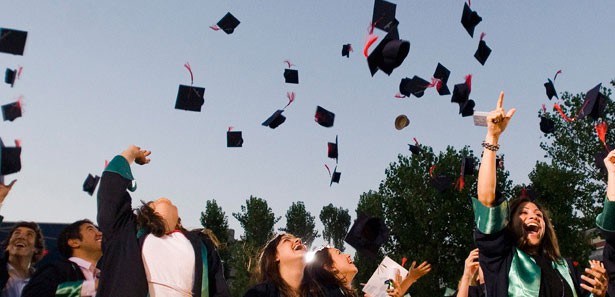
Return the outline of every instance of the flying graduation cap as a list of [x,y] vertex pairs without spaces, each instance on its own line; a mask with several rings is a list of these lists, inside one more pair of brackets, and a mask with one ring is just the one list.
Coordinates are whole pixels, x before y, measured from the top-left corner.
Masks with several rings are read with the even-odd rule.
[[335,143],[329,142],[328,141],[327,150],[327,154],[329,158],[332,158],[336,160],[336,164],[338,161],[338,136],[336,135]]
[[412,94],[418,98],[422,97],[424,95],[424,91],[429,87],[430,83],[424,79],[415,75],[413,78],[403,78],[400,82],[399,89],[400,93],[408,97]]
[[372,23],[373,26],[386,32],[391,32],[389,31],[394,28],[399,24],[395,17],[396,11],[396,4],[387,1],[381,0],[375,0],[373,12]]
[[227,14],[221,19],[218,22],[218,23],[214,26],[209,27],[216,31],[220,29],[221,29],[227,34],[232,34],[236,28],[240,23],[240,21],[234,16],[229,12],[227,12]]
[[27,32],[13,29],[0,28],[0,52],[16,55],[23,55],[27,37]]
[[351,44],[345,44],[342,46],[342,50],[341,52],[342,56],[347,56],[345,57],[349,58],[349,53],[353,51]]
[[420,145],[417,139],[415,138],[413,138],[413,139],[415,143],[414,145],[408,143],[409,149],[413,155],[417,155],[420,154],[421,150]]
[[21,151],[22,151],[21,147],[17,145],[14,147],[5,147],[0,137],[0,182],[3,182],[3,176],[19,172],[21,169]]
[[335,115],[333,112],[329,111],[324,108],[318,105],[315,114],[315,121],[320,125],[328,128],[333,126],[334,125]]
[[441,96],[450,94],[450,91],[447,85],[448,79],[450,75],[450,71],[444,66],[442,64],[438,63],[437,67],[433,75],[433,77],[439,81],[440,82],[435,85],[437,91]]
[[486,43],[483,39],[485,35],[484,31],[480,36],[480,39],[478,47],[474,55],[474,56],[478,62],[483,66],[490,55],[492,50],[491,49]]
[[475,28],[482,20],[482,19],[478,14],[476,11],[471,10],[469,5],[467,4],[469,3],[464,3],[464,6],[462,14],[461,22],[463,26],[471,37],[473,37],[474,32]]
[[394,26],[368,56],[367,60],[371,75],[374,76],[377,71],[380,70],[389,75],[391,74],[393,70],[401,65],[409,53],[410,47],[410,41],[400,40],[398,31],[396,26]]
[[357,252],[372,259],[376,259],[377,257],[378,251],[383,244],[387,241],[389,235],[389,231],[383,220],[381,218],[371,217],[361,212],[357,212],[357,218],[349,230],[344,240],[358,251]]
[[558,74],[562,73],[562,70],[558,70],[555,75],[553,79],[553,82],[550,78],[544,85],[546,92],[546,94],[550,101],[553,97],[556,97],[558,99],[559,99],[554,84],[555,79],[557,78]]
[[593,88],[587,92],[581,109],[576,119],[580,120],[588,116],[594,120],[596,120],[603,116],[607,103],[608,98],[604,94],[600,93],[601,83]]
[[553,133],[555,130],[555,122],[551,119],[544,115],[541,115],[540,118],[540,122],[539,126],[542,133],[548,134]]
[[192,85],[193,81],[193,74],[190,66],[187,62],[183,67],[187,68],[190,73],[191,79],[191,86],[179,84],[179,87],[175,105],[175,109],[190,111],[200,112],[201,108],[204,103],[204,96],[205,88],[200,87],[196,87]]
[[22,116],[22,113],[21,100],[18,100],[18,101],[4,105],[1,106],[2,112],[3,117],[4,121],[13,121],[18,118]]
[[100,178],[100,177],[96,175],[94,177],[92,174],[88,174],[83,184],[83,191],[87,192],[90,196],[92,196],[99,182]]
[[330,185],[331,187],[332,183],[339,183],[341,176],[341,172],[339,172],[337,171],[337,167],[336,165],[332,174],[328,166],[328,165],[325,164],[325,168],[326,168],[330,176]]
[[7,68],[5,72],[5,80],[4,78],[5,83],[11,85],[9,86],[13,87],[16,80],[18,76],[18,71],[17,69],[13,69]]
[[233,127],[229,127],[228,131],[227,132],[227,147],[242,147],[242,145],[244,141],[242,137],[242,131],[232,131]]
[[284,71],[283,75],[286,83],[294,84],[298,84],[299,83],[298,74],[298,70],[290,68],[295,65],[288,60],[285,60],[284,63],[285,63],[289,66]]
[[451,102],[458,103],[459,105],[459,114],[462,114],[462,117],[470,116],[474,114],[474,110],[475,104],[474,100],[468,99],[471,91],[471,82],[472,76],[467,74],[465,83],[457,84],[454,86],[453,93],[451,98]]
[[277,128],[280,125],[285,122],[286,118],[282,113],[284,112],[285,108],[289,106],[295,99],[295,93],[293,92],[287,92],[288,103],[286,105],[283,109],[279,109],[276,111],[268,118],[262,123],[263,126],[267,126],[273,129]]

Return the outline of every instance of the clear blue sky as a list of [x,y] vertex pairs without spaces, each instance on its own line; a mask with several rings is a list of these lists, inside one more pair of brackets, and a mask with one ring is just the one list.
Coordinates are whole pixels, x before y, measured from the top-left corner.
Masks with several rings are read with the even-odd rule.
[[[414,138],[440,152],[449,144],[458,148],[467,145],[478,152],[485,130],[474,126],[471,117],[462,118],[448,96],[438,96],[432,88],[421,98],[394,99],[401,78],[417,75],[429,79],[439,61],[451,70],[449,88],[462,81],[468,72],[474,75],[471,99],[476,101],[476,110],[492,110],[501,89],[506,92],[504,106],[519,109],[500,144],[513,180],[523,184],[536,161],[545,160],[538,143],[542,140],[537,112],[543,102],[550,106],[542,84],[559,69],[564,70],[554,83],[558,91],[585,92],[600,82],[606,84],[615,77],[614,0],[583,1],[472,1],[472,6],[483,18],[472,40],[460,24],[463,1],[396,1],[400,37],[411,42],[410,55],[390,77],[381,72],[371,77],[362,51],[374,1],[159,1],[22,1],[4,1],[0,10],[0,27],[29,31],[24,57],[0,54],[0,67],[24,66],[23,73],[13,88],[0,84],[0,104],[6,104],[23,94],[25,115],[13,122],[0,122],[0,135],[6,144],[17,138],[23,140],[22,171],[5,179],[19,179],[1,211],[7,220],[33,220],[49,222],[68,222],[85,217],[96,219],[96,200],[80,190],[87,173],[101,173],[105,162],[133,143],[152,150],[152,163],[133,170],[139,184],[134,201],[168,197],[178,205],[185,226],[197,226],[206,200],[216,199],[228,216],[231,227],[241,229],[232,216],[251,194],[267,200],[277,216],[283,216],[293,201],[303,201],[316,218],[321,208],[329,203],[348,208],[353,216],[360,193],[377,189],[387,167],[400,154],[409,154],[407,145]],[[194,85],[206,88],[202,113],[174,110],[178,84],[190,84],[190,75],[182,65],[189,61],[194,73]],[[339,136],[341,182],[330,187],[324,163],[334,166],[334,160],[327,158],[326,144]],[[269,115],[286,104],[286,91],[296,91],[296,100],[285,112],[287,121],[274,131],[260,125]],[[230,10],[242,22],[232,35],[208,29]],[[312,120],[318,104],[336,113],[335,127],[323,128]],[[485,40],[493,51],[484,67],[473,58],[481,31],[486,32]],[[244,148],[226,148],[226,132],[229,125],[244,133]],[[300,85],[285,84],[282,76],[287,58],[299,71]],[[407,114],[411,123],[405,130],[397,131],[392,124],[398,114]],[[348,59],[339,53],[343,43],[351,43],[355,50]],[[376,29],[376,34],[383,38],[385,33]]]

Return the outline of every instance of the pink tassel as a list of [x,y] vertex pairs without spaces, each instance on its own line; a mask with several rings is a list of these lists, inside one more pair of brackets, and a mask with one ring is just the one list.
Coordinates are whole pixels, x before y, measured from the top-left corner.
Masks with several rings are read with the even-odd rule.
[[185,68],[187,68],[190,74],[191,80],[191,86],[193,83],[193,72],[192,72],[190,64],[187,61],[184,65]]

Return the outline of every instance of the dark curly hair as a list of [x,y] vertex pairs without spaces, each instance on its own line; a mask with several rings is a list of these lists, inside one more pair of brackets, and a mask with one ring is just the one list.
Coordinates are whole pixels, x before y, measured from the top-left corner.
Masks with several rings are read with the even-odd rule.
[[35,249],[31,261],[31,265],[37,262],[43,258],[45,254],[45,246],[44,237],[41,229],[39,225],[34,222],[20,221],[15,224],[10,231],[4,241],[0,244],[5,254],[5,258],[9,259],[8,258],[8,253],[7,248],[12,237],[17,228],[23,227],[28,228],[34,231],[36,236],[35,241]]
[[[154,210],[151,205],[152,205],[153,201],[145,202],[141,200],[142,206],[136,209],[137,220],[136,218],[138,228],[146,230],[157,237],[163,237],[166,233],[166,229],[164,219],[158,214]],[[188,232],[181,224],[181,218],[178,218],[178,225],[175,227],[183,232]]]
[[331,247],[325,247],[315,252],[313,260],[308,263],[305,268],[301,288],[301,295],[305,297],[326,297],[328,294],[327,288],[338,288],[343,291],[344,296],[353,297],[358,297],[358,293],[353,289],[346,286],[347,281],[344,277],[339,275],[337,270],[333,268],[334,264],[333,259],[329,251]]
[[[527,197],[523,196],[518,198],[513,199],[509,202],[510,216],[511,216],[507,226],[508,230],[514,234],[517,240],[517,247],[530,255],[536,256],[537,255],[541,255],[552,261],[562,261],[563,259],[560,253],[558,241],[555,232],[554,228],[551,222],[549,212],[541,205]],[[513,224],[514,217],[517,217],[522,206],[529,202],[535,204],[538,209],[542,212],[545,225],[545,233],[537,249],[530,247],[524,234],[524,231],[521,226],[515,227]]]

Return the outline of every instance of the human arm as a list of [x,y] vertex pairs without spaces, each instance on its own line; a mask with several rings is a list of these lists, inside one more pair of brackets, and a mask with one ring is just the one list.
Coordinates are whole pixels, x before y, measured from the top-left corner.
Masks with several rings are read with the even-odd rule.
[[591,293],[596,297],[603,297],[606,295],[608,286],[608,279],[606,270],[603,264],[599,261],[593,260],[589,260],[590,267],[585,269],[585,274],[580,277],[584,282],[580,284],[581,288]]
[[402,279],[398,270],[395,278],[393,281],[393,287],[386,293],[390,296],[395,297],[400,297],[406,294],[410,287],[419,279],[431,271],[431,266],[428,262],[424,261],[418,266],[416,266],[416,261],[413,262],[405,278]]
[[465,297],[469,296],[469,287],[471,286],[473,278],[475,278],[477,274],[479,269],[480,269],[478,260],[479,254],[478,249],[474,249],[469,254],[465,261],[464,271],[458,287],[457,293],[457,297]]
[[485,143],[478,175],[477,192],[477,198],[485,207],[492,207],[495,202],[496,174],[496,152],[499,147],[499,139],[517,109],[513,108],[506,113],[503,107],[504,92],[501,92],[498,101],[496,109],[490,112],[487,117],[487,133],[484,142]]

